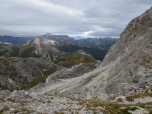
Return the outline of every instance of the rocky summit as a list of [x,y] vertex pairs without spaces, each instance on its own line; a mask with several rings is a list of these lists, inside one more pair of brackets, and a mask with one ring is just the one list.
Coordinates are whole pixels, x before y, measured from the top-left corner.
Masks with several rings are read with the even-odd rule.
[[[120,39],[110,49],[102,62],[98,61],[98,62],[90,55],[81,50],[73,53],[67,53],[69,54],[62,57],[63,61],[58,60],[57,64],[53,61],[50,65],[46,61],[44,65],[40,64],[42,60],[51,61],[51,53],[55,54],[62,53],[61,55],[67,54],[66,52],[63,52],[56,48],[57,46],[61,47],[64,43],[59,42],[42,37],[37,37],[32,45],[37,47],[35,52],[37,55],[41,55],[41,59],[35,60],[28,58],[29,60],[17,58],[14,58],[10,60],[6,60],[6,58],[0,58],[4,61],[0,63],[5,65],[0,67],[1,69],[5,69],[6,73],[11,73],[12,69],[18,73],[21,70],[17,70],[14,64],[27,64],[26,70],[24,70],[25,74],[31,69],[28,76],[26,75],[22,76],[27,78],[27,81],[32,81],[38,77],[29,76],[36,71],[42,72],[52,68],[52,65],[58,65],[62,65],[62,67],[57,67],[56,72],[50,74],[46,76],[44,80],[30,88],[25,90],[26,89],[20,90],[20,88],[12,91],[3,89],[0,93],[0,111],[7,114],[12,113],[16,113],[20,114],[25,113],[40,113],[69,114],[73,113],[86,114],[143,114],[152,114],[152,46],[152,8],[146,11],[146,12],[132,20],[121,34]],[[3,77],[4,81],[0,84],[6,87],[11,88],[10,83],[17,83],[17,87],[20,83],[18,82],[24,82],[22,78],[15,78],[15,75],[12,75],[5,77],[5,72],[3,72]],[[81,61],[86,60],[84,56],[91,57],[92,63],[84,62],[80,64],[75,64]],[[63,63],[69,62],[74,63],[71,67],[64,67]],[[32,65],[28,65],[30,63],[28,61],[36,65],[36,69],[34,69]],[[75,57],[78,59],[75,61],[71,60],[70,57]],[[32,43],[29,42],[27,45]],[[5,84],[9,82],[10,84]]]

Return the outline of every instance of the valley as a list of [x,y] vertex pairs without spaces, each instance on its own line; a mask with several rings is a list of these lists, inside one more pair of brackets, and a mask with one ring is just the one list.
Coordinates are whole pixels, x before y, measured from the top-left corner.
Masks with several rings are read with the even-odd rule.
[[[37,36],[34,41],[28,40],[27,44],[18,44],[14,45],[0,44],[0,91],[0,113],[5,114],[13,113],[18,114],[26,113],[37,114],[37,113],[48,114],[100,114],[152,114],[152,38],[152,8],[149,9],[141,15],[133,19],[127,26],[116,43],[110,43],[103,46],[89,43],[89,45],[83,44],[77,44],[66,42],[53,40],[49,38],[53,34],[48,34],[41,36]],[[74,40],[70,39],[73,43]]]

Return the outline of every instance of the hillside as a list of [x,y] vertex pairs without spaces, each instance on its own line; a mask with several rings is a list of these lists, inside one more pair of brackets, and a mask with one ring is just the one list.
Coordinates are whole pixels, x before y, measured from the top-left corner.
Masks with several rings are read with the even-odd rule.
[[36,85],[40,82],[41,82],[49,75],[60,69],[61,69],[61,67],[53,63],[49,62],[45,60],[33,58],[24,59],[16,57],[7,58],[5,57],[0,57],[0,79],[1,77],[0,86],[0,90],[10,90],[12,91],[16,89],[17,90],[25,89],[26,90]]
[[71,53],[67,56],[66,56],[62,59],[65,59],[61,61],[57,64],[59,64],[66,67],[73,67],[71,66],[76,65],[82,63],[95,63],[98,61],[96,59],[89,54],[85,53],[83,50],[79,50],[79,51]]

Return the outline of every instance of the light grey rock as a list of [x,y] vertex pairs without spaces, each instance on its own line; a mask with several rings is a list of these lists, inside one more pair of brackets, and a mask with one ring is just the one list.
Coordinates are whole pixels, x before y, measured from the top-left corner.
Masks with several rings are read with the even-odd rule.
[[0,112],[3,112],[4,110],[4,106],[2,105],[0,105]]
[[60,79],[69,79],[80,76],[93,70],[99,66],[101,62],[99,61],[96,63],[82,63],[78,65],[72,66],[72,68],[68,69],[70,68],[63,68],[63,69],[58,71],[51,75],[46,79],[46,83],[52,83],[59,80]]
[[33,99],[25,98],[27,99],[23,99],[19,100],[22,101],[24,103],[33,103]]
[[25,96],[29,95],[28,91],[26,91],[24,92]]
[[63,57],[67,56],[68,54],[64,52],[58,50],[57,47],[62,45],[60,42],[48,39],[48,38],[41,36],[39,36],[35,38],[34,43],[36,46],[35,45],[36,50],[35,51],[37,55],[41,56],[42,59],[46,59],[50,61],[57,62],[63,60]]

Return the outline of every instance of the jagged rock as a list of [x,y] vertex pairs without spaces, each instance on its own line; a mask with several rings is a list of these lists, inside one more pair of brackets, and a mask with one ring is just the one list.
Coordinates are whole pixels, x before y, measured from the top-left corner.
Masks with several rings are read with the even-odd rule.
[[30,45],[32,42],[33,41],[29,40],[28,41],[26,45]]

